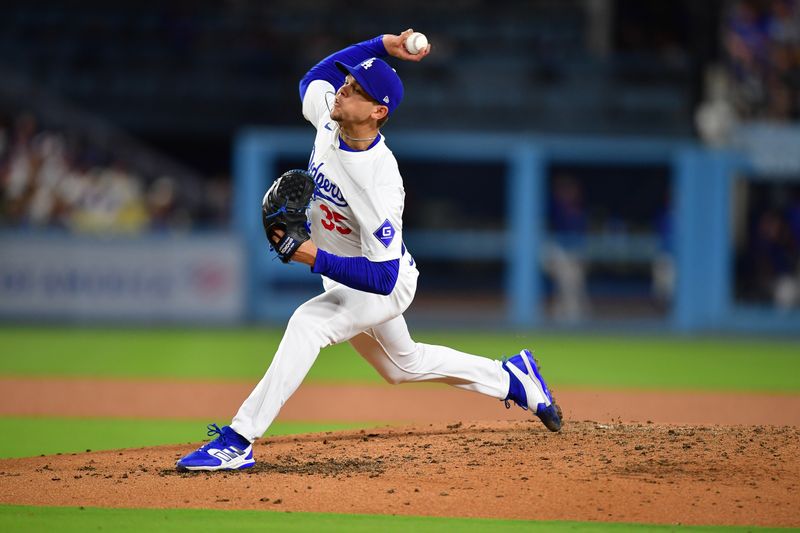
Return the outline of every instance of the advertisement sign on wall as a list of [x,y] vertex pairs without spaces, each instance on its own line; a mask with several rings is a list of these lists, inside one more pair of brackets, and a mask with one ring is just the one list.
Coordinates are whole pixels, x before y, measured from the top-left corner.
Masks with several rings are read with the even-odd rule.
[[0,317],[13,318],[160,321],[235,321],[242,317],[244,310],[244,256],[239,240],[230,236],[176,237],[111,240],[58,237],[36,237],[0,236]]

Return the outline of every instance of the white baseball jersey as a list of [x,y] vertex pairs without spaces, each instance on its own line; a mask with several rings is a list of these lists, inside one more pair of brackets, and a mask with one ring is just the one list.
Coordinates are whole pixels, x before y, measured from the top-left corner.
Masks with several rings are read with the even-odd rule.
[[310,206],[311,236],[314,243],[323,250],[341,256],[363,256],[375,262],[397,259],[402,256],[402,218],[405,194],[396,159],[381,137],[369,150],[352,152],[340,148],[339,125],[331,119],[326,99],[331,99],[335,90],[328,81],[316,80],[309,85],[303,100],[303,115],[317,130],[308,170],[316,181],[317,190]]
[[[293,314],[267,373],[242,405],[231,423],[232,429],[252,441],[264,434],[285,402],[296,391],[323,347],[347,341],[390,383],[433,381],[449,383],[457,387],[504,399],[509,391],[509,376],[499,362],[443,347],[414,342],[402,314],[410,305],[416,290],[418,272],[410,255],[401,260],[396,285],[388,296],[354,289],[324,277],[325,291],[300,306]],[[316,80],[309,84],[303,102],[303,115],[318,129],[308,169],[316,180],[317,193],[310,207],[311,237],[319,248],[340,256],[364,256],[373,261],[393,260],[402,257],[402,216],[405,194],[395,158],[382,139],[367,151],[350,152],[339,147],[338,124],[331,120],[326,100],[335,90],[328,81]]]

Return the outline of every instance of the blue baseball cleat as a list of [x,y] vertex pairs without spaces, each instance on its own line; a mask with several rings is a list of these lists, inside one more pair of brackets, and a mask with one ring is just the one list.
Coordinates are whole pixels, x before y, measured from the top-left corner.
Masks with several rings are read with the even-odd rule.
[[219,435],[216,439],[209,442],[177,461],[176,465],[177,471],[201,471],[234,470],[248,468],[254,466],[255,462],[253,458],[252,444],[228,426],[220,427],[216,424],[208,424],[208,436]]
[[518,354],[503,360],[502,367],[509,373],[511,381],[509,393],[505,400],[506,407],[510,408],[509,400],[513,401],[520,407],[526,410],[531,410],[544,424],[550,431],[557,432],[562,428],[561,409],[557,405],[540,373],[535,360],[528,349],[524,349]]

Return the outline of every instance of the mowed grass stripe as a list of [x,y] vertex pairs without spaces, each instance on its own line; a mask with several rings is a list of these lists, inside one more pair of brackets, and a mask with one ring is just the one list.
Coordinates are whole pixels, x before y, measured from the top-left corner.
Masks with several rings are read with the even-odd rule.
[[[170,444],[195,443],[210,440],[206,433],[206,425],[211,421],[189,420],[104,419],[0,417],[0,423],[7,434],[14,437],[0,440],[0,458],[23,457],[115,449],[145,447]],[[310,433],[376,427],[378,423],[343,423],[287,422],[275,421],[267,432],[266,436]],[[218,421],[221,426],[228,422]],[[187,453],[193,449],[189,444]],[[0,531],[8,531],[0,527]]]
[[[560,387],[617,388],[800,392],[800,342],[793,340],[775,340],[756,338],[697,338],[540,335],[491,332],[447,332],[419,331],[414,334],[417,341],[445,345],[471,353],[498,358],[515,353],[523,347],[533,348],[542,365],[548,381]],[[7,327],[0,330],[0,375],[55,376],[87,376],[197,380],[245,380],[255,384],[266,371],[282,334],[281,330],[241,329],[202,330],[198,329],[86,329],[33,327],[21,328]],[[346,344],[323,349],[307,379],[312,382],[345,383],[382,382],[376,372]]]
[[0,530],[23,533],[44,531],[81,532],[108,529],[118,532],[161,531],[194,533],[211,532],[251,532],[260,531],[301,532],[342,532],[355,533],[392,532],[439,533],[450,531],[465,533],[490,531],[499,533],[514,532],[586,532],[593,533],[630,531],[634,532],[663,531],[736,533],[749,531],[768,532],[786,529],[746,527],[651,525],[606,523],[504,520],[399,516],[332,514],[324,513],[288,513],[269,511],[230,511],[187,509],[114,509],[58,507],[0,506]]

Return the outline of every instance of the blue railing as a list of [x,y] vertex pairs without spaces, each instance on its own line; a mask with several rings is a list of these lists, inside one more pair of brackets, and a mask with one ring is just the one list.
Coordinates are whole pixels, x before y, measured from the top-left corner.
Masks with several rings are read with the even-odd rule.
[[[673,307],[663,326],[683,332],[722,329],[800,332],[800,313],[779,313],[772,310],[734,305],[732,294],[731,193],[739,172],[748,170],[748,162],[732,153],[707,150],[687,140],[652,140],[636,138],[576,138],[523,135],[414,132],[389,133],[387,142],[402,165],[403,157],[416,160],[498,162],[507,168],[505,193],[506,231],[460,231],[407,233],[405,237],[412,252],[419,257],[451,257],[455,259],[503,260],[505,264],[506,323],[519,328],[534,327],[543,324],[540,254],[544,239],[546,171],[552,163],[634,165],[662,165],[670,169],[676,221],[674,251],[678,275]],[[248,315],[255,320],[285,320],[300,303],[321,289],[319,281],[305,266],[283,266],[266,252],[259,213],[261,199],[271,180],[283,170],[276,167],[280,158],[305,157],[310,152],[313,135],[309,129],[249,129],[238,135],[234,157],[235,191],[234,227],[244,236],[248,257]],[[643,261],[656,252],[651,239],[636,243],[616,243],[618,253],[628,253]],[[586,254],[608,255],[608,243],[588,241]]]

